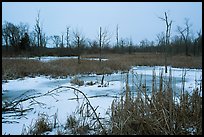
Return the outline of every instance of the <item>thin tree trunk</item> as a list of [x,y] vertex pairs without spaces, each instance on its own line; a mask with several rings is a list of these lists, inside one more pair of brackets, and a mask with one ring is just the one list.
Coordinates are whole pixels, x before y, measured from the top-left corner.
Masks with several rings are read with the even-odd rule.
[[77,41],[78,49],[78,64],[80,64],[81,63],[80,58],[80,39],[81,38],[77,37]]
[[101,31],[101,26],[100,28],[99,40],[100,48],[100,55],[99,60],[101,63],[101,57],[102,55],[101,56],[102,45],[101,41],[102,37],[101,39],[102,36]]

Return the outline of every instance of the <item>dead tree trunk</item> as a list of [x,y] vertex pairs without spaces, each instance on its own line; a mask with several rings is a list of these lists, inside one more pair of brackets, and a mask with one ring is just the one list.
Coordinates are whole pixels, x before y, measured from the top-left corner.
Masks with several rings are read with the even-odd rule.
[[78,64],[80,64],[81,63],[80,58],[80,38],[81,37],[77,36],[77,41],[78,53]]
[[80,58],[81,55],[85,40],[86,39],[82,36],[81,31],[80,33],[77,29],[74,33],[73,31],[74,37],[74,42],[76,46],[78,59],[78,64],[82,63],[81,62],[81,56]]
[[62,40],[61,44],[61,48],[65,47],[64,46],[63,39],[63,33],[62,35],[62,39],[61,42]]
[[165,13],[165,18],[161,18],[161,16],[160,19],[163,19],[161,20],[165,21],[166,25],[166,29],[165,42],[165,73],[167,73],[167,46],[169,46],[170,32],[172,21],[169,22],[168,19],[166,11]]
[[100,26],[99,39],[100,51],[100,55],[99,60],[101,63],[101,59],[102,53],[101,54],[102,48],[102,35],[101,28]]
[[40,61],[40,49],[42,42],[42,34],[41,30],[42,30],[40,26],[40,12],[39,10],[38,15],[36,20],[35,29],[37,36],[37,42],[38,48],[37,46],[38,49],[38,53],[39,59]]
[[66,32],[66,43],[67,53],[70,54],[71,48],[69,41],[69,31],[70,27],[65,28],[67,29]]
[[117,24],[116,33],[116,45],[118,48],[119,37],[118,30],[118,26]]
[[[189,56],[188,51],[188,43],[190,30],[189,19],[185,19],[185,22],[186,28],[182,30],[183,29],[179,26],[178,25],[178,30],[182,37],[184,41],[185,45],[185,55],[188,56]],[[184,33],[186,30],[186,36]]]

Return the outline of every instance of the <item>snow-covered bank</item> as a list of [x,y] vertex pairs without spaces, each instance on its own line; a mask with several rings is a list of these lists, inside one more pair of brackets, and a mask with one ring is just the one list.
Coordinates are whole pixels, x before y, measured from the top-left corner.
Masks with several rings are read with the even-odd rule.
[[[95,108],[98,107],[96,111],[101,117],[105,117],[107,109],[110,107],[112,101],[122,93],[125,89],[125,85],[127,74],[120,72],[109,75],[105,75],[104,81],[104,85],[101,84],[102,75],[97,75],[93,74],[89,75],[80,75],[76,76],[78,79],[83,80],[85,84],[83,86],[79,86],[71,84],[70,81],[75,77],[69,77],[62,79],[57,79],[51,78],[47,76],[41,76],[33,78],[26,77],[22,79],[12,80],[8,80],[7,83],[2,83],[2,103],[6,101],[10,101],[16,98],[16,99],[34,96],[38,95],[42,95],[46,93],[51,90],[61,86],[69,86],[78,89],[84,93],[89,99],[91,103]],[[20,104],[20,108],[34,108],[30,111],[26,112],[26,115],[20,116],[15,116],[9,117],[11,114],[2,113],[3,120],[2,127],[2,134],[21,134],[23,127],[29,127],[31,123],[35,121],[40,113],[44,113],[49,115],[51,119],[55,119],[53,117],[57,112],[58,119],[58,123],[64,125],[66,122],[66,118],[75,111],[78,105],[77,101],[72,98],[76,98],[76,94],[73,89],[62,88],[54,91],[52,95],[48,94],[45,96],[41,96],[37,98],[28,100]],[[172,74],[175,84],[178,89],[182,87],[182,77],[185,73],[185,91],[191,91],[196,87],[200,87],[202,79],[202,69],[193,69],[171,68]],[[128,73],[129,77],[130,86],[134,87],[134,83],[130,82],[137,82],[138,79],[132,74],[138,74],[139,79],[142,73],[147,83],[149,89],[151,85],[153,69],[155,69],[155,72],[158,77],[162,70],[163,72],[165,67],[157,66],[153,67],[143,66],[136,66],[131,69]],[[165,78],[169,76],[169,71],[170,67],[168,67],[168,74],[163,73]],[[57,134],[55,129],[49,134]],[[16,121],[13,123],[4,123],[10,121]],[[23,96],[19,96],[24,93],[26,94]],[[95,83],[90,85],[90,82]],[[82,97],[79,93],[79,98]]]
[[[103,116],[105,115],[107,109],[110,105],[112,101],[119,91],[121,91],[120,87],[121,81],[116,81],[108,82],[108,86],[103,87],[98,83],[94,85],[90,86],[86,85],[80,87],[75,85],[70,84],[69,82],[71,78],[69,77],[65,79],[52,79],[48,77],[40,76],[42,77],[29,78],[14,80],[10,80],[6,83],[2,84],[3,101],[7,101],[17,99],[43,94],[57,87],[62,86],[71,86],[76,88],[84,92],[87,96],[94,107],[98,106],[97,113]],[[24,126],[29,127],[31,123],[37,119],[39,114],[43,113],[48,114],[51,118],[56,112],[58,116],[58,122],[65,125],[67,116],[71,115],[75,111],[78,104],[76,100],[71,99],[76,97],[74,90],[70,89],[55,90],[54,96],[49,95],[36,98],[35,97],[35,101],[41,103],[33,103],[31,106],[31,100],[27,100],[20,104],[22,108],[34,108],[31,112],[27,112],[26,116],[12,117],[7,117],[10,115],[1,113],[4,118],[2,121],[12,121],[15,123],[2,123],[2,134],[21,134]],[[24,96],[19,96],[24,93],[27,94]],[[17,126],[19,128],[13,128]],[[30,90],[30,92],[26,91]]]

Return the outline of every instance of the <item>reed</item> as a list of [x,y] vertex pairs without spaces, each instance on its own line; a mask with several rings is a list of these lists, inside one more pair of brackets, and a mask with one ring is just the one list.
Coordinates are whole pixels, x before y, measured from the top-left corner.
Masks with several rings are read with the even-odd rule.
[[[201,135],[202,133],[202,98],[201,96],[202,88],[198,88],[194,89],[192,95],[185,91],[184,90],[185,83],[183,85],[180,95],[175,95],[172,86],[172,80],[171,69],[168,78],[163,76],[162,70],[159,77],[159,83],[157,88],[156,81],[156,75],[153,69],[152,82],[152,86],[150,95],[148,97],[145,80],[142,84],[142,79],[136,86],[138,87],[136,91],[137,92],[136,96],[130,96],[129,92],[133,92],[128,89],[128,83],[126,83],[126,87],[125,96],[121,96],[121,100],[113,100],[111,107],[112,113],[111,117],[112,127],[111,134],[116,134],[147,135]],[[183,84],[185,81],[185,75],[183,75]],[[180,98],[180,102],[175,101]]]

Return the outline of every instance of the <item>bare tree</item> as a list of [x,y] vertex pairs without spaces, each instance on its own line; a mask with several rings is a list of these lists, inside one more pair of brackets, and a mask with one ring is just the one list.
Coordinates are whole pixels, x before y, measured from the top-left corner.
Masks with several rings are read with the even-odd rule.
[[2,39],[3,37],[2,42],[2,46],[3,44],[3,40],[4,40],[6,47],[6,51],[8,51],[9,41],[9,35],[8,24],[6,21],[2,26]]
[[133,45],[132,38],[130,36],[128,44],[129,45],[128,48],[128,53],[131,54],[132,47]]
[[109,45],[111,37],[107,29],[106,27],[102,33],[102,47],[105,46]]
[[36,33],[37,32],[33,31],[31,32],[30,33],[30,44],[32,47],[36,47],[37,46],[36,43],[36,36],[37,38]]
[[164,32],[159,33],[161,34],[157,34],[157,36],[158,46],[162,47],[160,49],[162,50],[160,51],[159,49],[158,47],[158,52],[159,50],[161,53],[161,51],[165,51],[162,49],[163,46],[165,46],[165,36]]
[[48,43],[49,37],[44,34],[46,33],[43,33],[42,40],[42,47],[46,47],[47,43]]
[[6,45],[7,49],[9,44],[10,45],[16,49],[16,51],[19,47],[20,41],[20,35],[19,31],[20,33],[19,27],[9,22],[5,22],[5,23],[2,28],[2,35],[4,39],[5,43],[6,41]]
[[62,36],[61,38],[61,42],[60,47],[63,48],[64,48],[63,37],[64,34],[62,33],[61,37]]
[[19,26],[18,24],[19,34],[20,41],[19,48],[21,51],[22,49],[24,53],[25,52],[30,51],[30,42],[29,29],[29,25],[24,23],[20,22]]
[[18,24],[20,38],[21,40],[24,36],[24,34],[29,32],[29,25],[24,23],[20,22],[19,26]]
[[118,35],[119,31],[118,25],[117,24],[116,31],[116,45],[118,48],[119,37],[119,33]]
[[35,30],[35,31],[37,35],[37,43],[38,49],[40,47],[42,43],[41,44],[42,40],[42,29],[40,25],[40,11],[38,11],[38,15],[36,19]]
[[123,50],[125,43],[125,39],[121,38],[120,41],[120,46],[122,50]]
[[51,39],[52,39],[54,44],[55,44],[56,48],[58,48],[60,44],[61,40],[60,41],[60,36],[56,35],[52,36]]
[[40,11],[38,11],[38,15],[36,19],[36,23],[34,27],[34,29],[36,33],[37,37],[36,35],[37,39],[37,45],[38,49],[39,59],[40,61],[40,47],[42,47],[42,27],[40,25]]
[[198,32],[197,30],[197,37],[194,37],[194,35],[192,36],[193,38],[192,37],[193,46],[192,44],[193,48],[193,55],[196,56],[196,55],[199,56],[199,51],[203,51],[199,49],[199,45],[201,45],[199,43],[201,42],[199,42],[202,36],[201,31],[200,29]]
[[202,54],[202,35],[201,30],[197,32],[198,37],[197,37],[195,41],[196,41],[197,53],[198,57],[201,52]]
[[8,51],[8,47],[10,46],[14,48],[15,52],[17,52],[21,50],[22,50],[26,51],[25,50],[29,49],[30,44],[29,43],[29,36],[28,31],[29,25],[27,24],[22,23],[22,22],[18,25],[14,25],[14,24],[9,22],[5,22],[2,26],[2,42],[5,42],[1,44],[3,45],[4,43],[6,47],[6,51]]
[[90,47],[92,53],[98,53],[99,49],[98,51],[99,48],[99,45],[97,40],[93,40],[92,42],[91,40],[87,43],[89,43]]
[[170,36],[170,32],[172,23],[172,19],[169,23],[167,14],[165,11],[165,18],[159,17],[161,20],[165,21],[166,25],[166,29],[165,40],[165,73],[167,73],[167,53],[166,49],[169,44]]
[[182,35],[181,36],[185,43],[185,55],[188,56],[189,55],[188,52],[188,42],[189,38],[190,28],[192,25],[189,25],[189,19],[185,18],[185,27],[183,30],[179,25],[177,28],[178,32]]
[[101,28],[100,26],[99,37],[99,45],[100,49],[99,53],[100,51],[100,56],[99,60],[101,63],[101,58],[102,54],[101,56],[102,52],[101,54],[102,48],[102,33]]
[[68,47],[71,48],[70,46],[69,37],[70,37],[69,34],[70,27],[68,26],[66,29],[66,39],[67,49]]
[[110,42],[110,37],[109,37],[107,29],[103,29],[105,30],[103,32],[101,27],[100,26],[99,33],[99,44],[100,52],[99,50],[100,54],[99,60],[101,63],[102,53],[102,47],[107,46]]
[[73,33],[74,37],[74,44],[76,44],[77,48],[77,53],[78,51],[77,55],[78,53],[78,64],[82,63],[81,62],[80,56],[81,54],[81,50],[83,45],[85,41],[85,39],[82,35],[82,33],[81,33],[77,30],[76,29]]
[[19,48],[24,51],[29,50],[30,46],[30,40],[29,36],[27,32],[26,31],[24,35],[21,39],[21,41],[19,45]]

